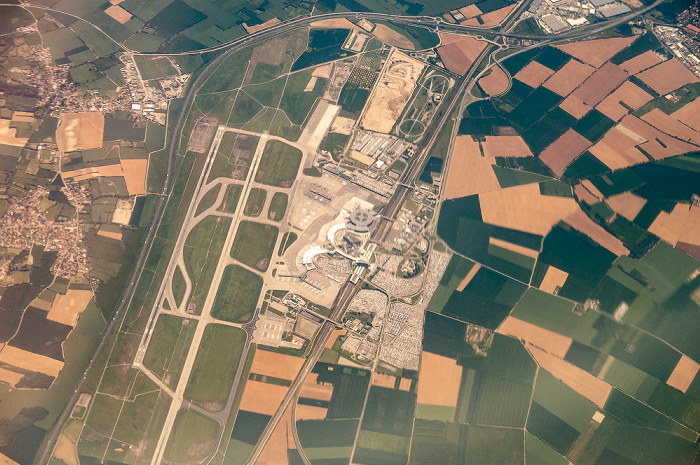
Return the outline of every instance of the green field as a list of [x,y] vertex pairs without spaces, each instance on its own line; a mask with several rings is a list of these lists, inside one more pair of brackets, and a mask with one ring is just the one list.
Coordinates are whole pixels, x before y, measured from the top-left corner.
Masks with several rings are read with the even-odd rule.
[[194,321],[185,319],[170,315],[160,315],[157,322],[147,350],[143,362],[149,369],[166,383],[173,388],[177,385],[185,359],[185,355],[189,349],[196,326]]
[[311,91],[306,92],[305,89],[312,78],[314,68],[289,75],[281,102],[279,108],[284,111],[292,123],[298,125],[302,125],[317,99],[323,96],[327,80],[323,78],[316,78],[316,82],[313,86]]
[[256,188],[251,188],[243,211],[244,215],[254,217],[256,217],[260,215],[264,206],[267,197],[267,193],[264,189]]
[[188,409],[184,409],[179,412],[172,429],[164,455],[164,460],[175,462],[184,462],[200,460],[208,456],[210,452],[216,445],[216,440],[219,428],[219,424],[214,420],[203,415],[193,410]]
[[186,282],[180,267],[176,267],[173,273],[172,282],[172,287],[173,295],[175,300],[174,305],[179,307],[183,302],[184,297],[186,290]]
[[278,236],[278,228],[274,226],[266,225],[249,221],[242,221],[239,225],[231,252],[231,256],[235,259],[251,267],[262,271],[266,271],[270,263],[270,259]]
[[235,213],[242,191],[242,185],[229,185],[221,205],[220,204],[219,211],[229,213]]
[[252,317],[255,310],[263,282],[261,277],[237,265],[230,265],[225,268],[222,278],[217,296],[212,308],[212,316],[219,319],[234,322],[242,322],[249,321]]
[[280,187],[291,187],[297,175],[302,156],[302,154],[300,150],[277,140],[271,140],[266,145],[260,161],[258,169],[255,176],[255,182]]
[[475,462],[481,465],[500,465],[507,464],[511,465],[524,464],[524,431],[517,429],[506,429],[478,426],[469,426],[467,432],[467,456],[473,458]]
[[349,140],[349,136],[348,135],[329,132],[323,142],[321,148],[329,152],[333,158],[333,159],[338,160],[343,153],[346,146]]
[[292,232],[288,232],[283,235],[280,244],[277,254],[281,257],[291,245],[295,242],[298,237],[296,233]]
[[217,184],[202,196],[197,205],[195,213],[195,217],[202,213],[204,211],[213,206],[217,198],[222,186],[219,184]]
[[268,219],[274,221],[280,221],[285,215],[287,209],[288,201],[288,194],[281,192],[276,192],[271,200],[270,205],[268,211]]
[[185,392],[184,397],[210,411],[217,412],[223,409],[229,396],[231,388],[246,341],[246,334],[243,330],[222,325],[210,324],[205,329]]

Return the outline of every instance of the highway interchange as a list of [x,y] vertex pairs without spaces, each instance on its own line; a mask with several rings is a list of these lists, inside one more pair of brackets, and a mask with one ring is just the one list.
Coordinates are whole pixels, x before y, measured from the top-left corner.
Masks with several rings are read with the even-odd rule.
[[[401,16],[364,12],[333,13],[295,18],[214,48],[170,55],[192,54],[223,50],[221,54],[205,65],[190,85],[182,101],[182,106],[174,126],[168,128],[166,172],[162,192],[157,197],[145,238],[118,305],[105,331],[73,393],[45,440],[34,463],[43,464],[47,463],[59,435],[80,395],[86,380],[106,346],[114,329],[131,301],[133,292],[168,201],[172,184],[174,164],[179,147],[181,133],[197,92],[211,74],[232,54],[242,49],[317,21],[338,18],[358,18],[387,20],[400,24],[428,28],[435,31],[466,33],[486,36],[533,40],[541,44],[587,37],[632,19],[649,11],[658,5],[664,0],[656,0],[649,6],[618,18],[567,32],[545,36],[532,36],[507,32],[529,4],[530,0],[523,0],[500,30],[487,30],[482,28],[446,23],[441,18]],[[493,45],[484,50],[471,67],[469,72],[460,82],[459,86],[442,117],[425,131],[430,134],[419,149],[410,167],[405,173],[395,193],[383,209],[381,221],[372,234],[371,241],[380,242],[391,226],[392,221],[411,188],[407,186],[420,172],[441,129],[451,115],[455,104],[459,103],[478,66],[494,49]],[[322,326],[302,368],[275,414],[270,421],[247,463],[253,465],[287,407],[297,393],[319,357],[335,325],[327,320]],[[333,306],[330,320],[339,321],[358,285],[346,282],[339,293]],[[129,50],[124,50],[135,55],[164,55],[156,53],[141,53]],[[54,11],[50,8],[31,5],[35,8]],[[0,3],[0,5],[17,5],[14,3]]]

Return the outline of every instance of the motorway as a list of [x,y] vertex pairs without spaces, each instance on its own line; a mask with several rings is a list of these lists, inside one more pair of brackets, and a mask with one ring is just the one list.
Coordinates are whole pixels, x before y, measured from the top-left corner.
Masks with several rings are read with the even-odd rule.
[[[508,28],[498,31],[443,22],[441,18],[398,16],[371,13],[333,13],[309,17],[296,18],[211,49],[170,55],[198,54],[206,51],[225,50],[222,54],[210,61],[195,78],[184,97],[182,107],[172,131],[169,124],[166,132],[170,138],[167,147],[166,173],[161,194],[157,197],[145,239],[123,291],[122,297],[110,321],[83,374],[76,385],[74,392],[46,437],[34,463],[45,465],[63,427],[79,397],[86,380],[106,346],[114,329],[131,300],[134,289],[164,212],[172,182],[174,164],[182,130],[196,93],[210,75],[232,54],[248,46],[257,44],[275,36],[320,20],[338,18],[356,18],[381,19],[403,24],[445,31],[497,36],[538,41],[565,40],[583,38],[632,19],[649,11],[658,5],[664,0],[656,0],[651,5],[622,17],[564,33],[541,36],[520,35],[506,32]],[[332,323],[325,322],[310,354],[298,377],[290,388],[292,393],[298,389],[312,368],[332,330]],[[417,162],[426,158],[442,126],[449,116],[455,104],[454,100],[441,122],[433,131],[429,140],[407,173],[416,176],[423,165]],[[336,299],[333,312],[334,319],[340,316],[355,290],[355,286],[347,282]],[[383,217],[394,217],[409,189],[401,184],[392,198],[384,209]],[[269,423],[253,453],[259,455],[264,445],[284,411],[281,407]],[[372,240],[381,240],[390,225],[389,220],[383,220],[373,233]],[[519,16],[529,2],[524,0],[520,5],[509,23]],[[460,84],[460,91],[464,89],[472,75],[472,71]],[[32,4],[33,8],[57,11],[47,7]],[[292,398],[288,395],[283,402],[286,406]],[[149,55],[128,50],[120,44],[127,51],[137,54]],[[19,6],[15,3],[0,3],[6,5]],[[484,56],[480,56],[475,63],[480,62]]]

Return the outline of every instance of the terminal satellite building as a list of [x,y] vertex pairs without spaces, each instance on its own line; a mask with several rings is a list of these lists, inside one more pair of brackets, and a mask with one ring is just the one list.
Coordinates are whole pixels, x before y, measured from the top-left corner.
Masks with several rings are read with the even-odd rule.
[[356,208],[350,212],[349,216],[346,222],[346,229],[349,231],[359,235],[369,234],[372,225],[374,221],[374,215],[372,212],[362,208]]

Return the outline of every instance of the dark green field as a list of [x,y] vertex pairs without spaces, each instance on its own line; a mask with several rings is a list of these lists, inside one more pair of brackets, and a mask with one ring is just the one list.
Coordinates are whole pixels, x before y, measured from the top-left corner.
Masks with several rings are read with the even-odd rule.
[[264,189],[256,188],[251,188],[248,196],[246,204],[244,207],[243,213],[247,216],[256,217],[260,215],[264,206],[267,197],[267,193]]
[[275,221],[280,221],[285,215],[287,209],[288,201],[288,196],[286,193],[278,192],[273,195],[268,210],[268,219]]

